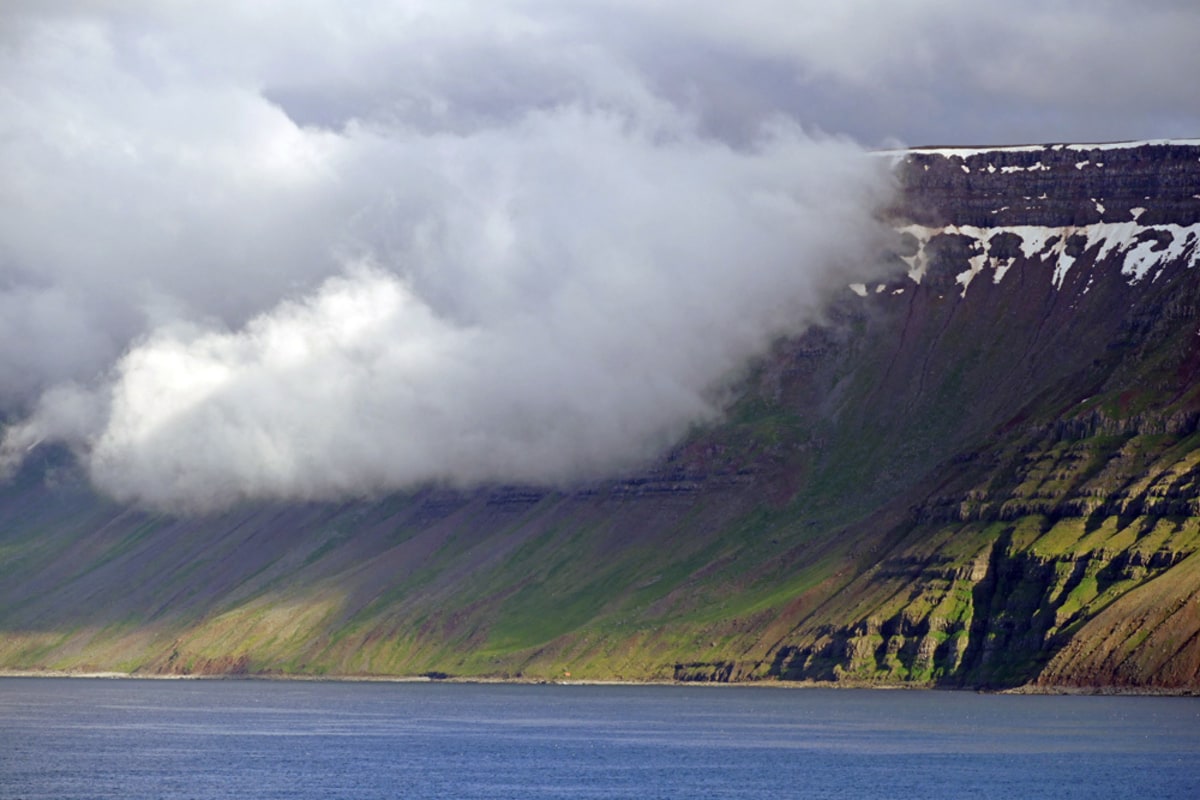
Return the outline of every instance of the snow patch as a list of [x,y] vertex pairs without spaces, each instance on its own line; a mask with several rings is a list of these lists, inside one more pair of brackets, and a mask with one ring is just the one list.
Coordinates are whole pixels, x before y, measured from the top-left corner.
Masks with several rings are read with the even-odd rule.
[[963,147],[911,147],[908,152],[923,154],[932,154],[963,158],[991,152],[1029,152],[1050,151],[1055,152],[1064,150],[1088,153],[1095,151],[1104,151],[1133,149],[1148,146],[1200,146],[1200,139],[1155,139],[1100,143],[1016,145]]
[[911,152],[923,154],[935,154],[950,157],[967,157],[990,152],[1036,152],[1046,150],[1046,145],[1018,145],[1016,146],[981,147],[922,147],[912,148]]
[[[974,278],[991,268],[993,283],[999,284],[1015,262],[1015,258],[989,256],[992,239],[1004,233],[1018,236],[1021,255],[1026,261],[1051,262],[1050,283],[1060,291],[1080,254],[1091,253],[1097,262],[1118,256],[1121,260],[1121,273],[1133,285],[1142,281],[1156,268],[1152,281],[1171,263],[1183,262],[1188,269],[1200,265],[1200,223],[1187,226],[1169,224],[1148,226],[1126,221],[1062,227],[1053,227],[1029,225],[985,227],[967,225],[932,228],[914,224],[898,228],[899,232],[913,236],[919,244],[915,254],[903,257],[909,268],[908,276],[919,284],[928,267],[927,244],[938,235],[962,235],[975,240],[975,252],[967,260],[968,268],[954,277],[964,297]],[[1069,255],[1067,249],[1073,241],[1077,245]],[[1103,206],[1097,202],[1098,209],[1103,213]]]
[[1006,174],[1027,171],[1031,172],[1044,171],[1050,171],[1050,167],[1039,161],[1035,164],[1028,167],[1016,165],[1017,166],[1005,166],[1000,168],[1001,172]]
[[1141,215],[1145,213],[1146,209],[1142,207],[1137,207],[1130,209],[1130,214],[1133,221],[1135,222],[1139,219]]
[[1059,255],[1055,263],[1055,268],[1051,278],[1051,282],[1057,290],[1061,290],[1067,274],[1076,261],[1076,257],[1060,251]]
[[1140,241],[1126,252],[1121,274],[1130,277],[1130,284],[1137,284],[1143,279],[1148,271],[1160,261],[1159,254],[1156,250],[1158,243],[1155,239]]
[[866,297],[868,293],[865,284],[861,283],[853,283],[849,285],[850,290],[861,297]]
[[1132,149],[1145,146],[1169,146],[1173,145],[1192,146],[1200,146],[1200,139],[1153,139],[1149,140],[1116,142],[1096,144],[1076,144],[1066,145],[1065,149],[1076,151],[1092,151],[1097,150],[1102,151],[1113,150]]
[[960,296],[965,297],[968,288],[972,280],[983,270],[987,263],[988,259],[986,249],[976,244],[979,248],[979,252],[968,259],[969,266],[968,270],[956,276],[956,282],[962,285],[962,291]]

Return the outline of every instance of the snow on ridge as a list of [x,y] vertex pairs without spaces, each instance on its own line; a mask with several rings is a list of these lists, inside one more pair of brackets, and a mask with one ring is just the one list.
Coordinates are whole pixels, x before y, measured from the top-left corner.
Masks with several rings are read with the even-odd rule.
[[[1183,259],[1188,269],[1200,265],[1200,223],[1184,226],[1176,224],[1146,225],[1137,223],[1145,208],[1130,209],[1131,220],[1064,227],[1032,226],[950,226],[934,228],[913,224],[898,229],[918,239],[915,254],[901,257],[908,266],[908,277],[919,285],[930,263],[925,246],[938,234],[964,235],[976,240],[967,259],[968,268],[955,277],[964,297],[973,280],[990,268],[992,281],[999,285],[1017,259],[997,257],[988,253],[993,238],[1006,232],[1018,236],[1020,253],[1026,261],[1050,262],[1050,281],[1056,290],[1061,290],[1079,255],[1087,254],[1097,261],[1115,257],[1121,259],[1121,272],[1132,286],[1147,278],[1154,282],[1168,263]],[[903,163],[905,156],[927,154],[961,159],[991,153],[1040,152],[1059,153],[1065,151],[1080,154],[1064,165],[1080,170],[1105,167],[1104,159],[1095,152],[1165,146],[1200,147],[1200,138],[1177,139],[1163,138],[1112,142],[949,147],[927,146],[878,150],[873,154],[889,156],[894,166]],[[975,169],[990,173],[1034,172],[1049,171],[1053,168],[1039,159],[1036,164],[998,166],[992,163],[959,166],[967,174]],[[1101,216],[1107,211],[1100,198],[1089,198]],[[867,286],[855,287],[855,293],[867,294]],[[1047,199],[1045,192],[1037,199]]]
[[963,157],[996,151],[1011,152],[1038,152],[1048,149],[1050,145],[1005,145],[1007,146],[986,147],[913,147],[904,152],[919,154],[932,154],[950,157],[956,156]]
[[1004,166],[1000,168],[1000,171],[1005,174],[1015,172],[1028,171],[1032,172],[1041,171],[1049,171],[1052,167],[1047,166],[1040,161],[1028,167],[1020,166]]
[[1148,140],[1085,144],[1071,144],[1065,145],[1064,149],[1085,152],[1096,150],[1101,151],[1109,150],[1132,149],[1145,146],[1200,146],[1200,139],[1153,139]]
[[1033,152],[1066,150],[1080,152],[1132,149],[1145,146],[1200,146],[1200,139],[1171,139],[1170,138],[1097,143],[1055,144],[981,146],[952,146],[948,147],[930,146],[919,146],[906,149],[892,149],[875,152],[884,153],[906,153],[942,155],[948,157],[965,157],[994,152]]
[[[987,227],[968,225],[952,225],[936,228],[915,224],[899,227],[898,232],[914,236],[918,243],[916,253],[902,258],[908,266],[908,277],[919,284],[928,268],[927,244],[937,235],[963,235],[975,240],[967,269],[956,276],[956,283],[962,286],[961,296],[965,296],[972,281],[990,267],[993,271],[993,282],[999,284],[1016,259],[1002,258],[989,254],[991,241],[998,235],[1013,234],[1020,239],[1020,251],[1025,260],[1050,261],[1053,265],[1050,280],[1055,289],[1062,290],[1067,275],[1076,262],[1076,256],[1067,253],[1068,246],[1074,241],[1072,251],[1079,254],[1093,251],[1097,262],[1115,255],[1122,259],[1121,273],[1133,285],[1143,281],[1152,269],[1186,258],[1188,269],[1200,265],[1200,223],[1189,225],[1168,224],[1140,225],[1135,220],[1120,222],[1105,222],[1088,225],[1057,227],[1026,225]],[[1151,282],[1161,273],[1161,269],[1151,277]]]

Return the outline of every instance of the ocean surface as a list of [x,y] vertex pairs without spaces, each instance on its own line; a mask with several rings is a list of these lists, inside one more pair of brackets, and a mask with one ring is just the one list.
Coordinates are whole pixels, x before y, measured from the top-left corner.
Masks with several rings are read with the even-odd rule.
[[1200,700],[1190,698],[1001,696],[943,692],[652,686],[595,686],[0,678],[0,798],[902,798],[1200,798]]

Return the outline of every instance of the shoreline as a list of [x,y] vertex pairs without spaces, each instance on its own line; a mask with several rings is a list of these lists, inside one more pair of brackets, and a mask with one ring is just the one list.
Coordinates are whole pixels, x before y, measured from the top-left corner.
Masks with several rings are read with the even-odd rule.
[[991,689],[984,687],[952,687],[896,683],[789,681],[752,681],[730,682],[658,680],[557,679],[448,676],[444,677],[371,675],[243,674],[156,674],[109,671],[26,670],[0,669],[0,679],[19,678],[160,681],[230,681],[364,683],[495,685],[641,687],[754,688],[792,690],[806,689],[951,692],[1022,696],[1189,697],[1200,697],[1200,688],[1128,687],[1104,686],[1049,686],[1027,685],[1005,689]]

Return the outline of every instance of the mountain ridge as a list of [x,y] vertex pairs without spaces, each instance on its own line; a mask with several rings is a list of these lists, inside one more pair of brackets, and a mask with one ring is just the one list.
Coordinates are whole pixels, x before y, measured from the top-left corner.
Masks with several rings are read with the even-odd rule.
[[438,488],[344,504],[259,504],[200,519],[172,518],[117,506],[92,494],[68,456],[45,448],[0,495],[0,667],[159,674],[443,675],[535,679],[817,681],[1008,689],[1200,691],[1200,432],[1199,343],[1200,144],[1187,141],[1115,147],[916,148],[897,160],[898,194],[884,214],[899,235],[890,279],[845,290],[821,325],[776,346],[747,379],[724,424],[696,431],[645,474],[567,492],[518,487],[456,492]]

